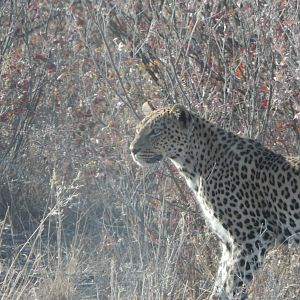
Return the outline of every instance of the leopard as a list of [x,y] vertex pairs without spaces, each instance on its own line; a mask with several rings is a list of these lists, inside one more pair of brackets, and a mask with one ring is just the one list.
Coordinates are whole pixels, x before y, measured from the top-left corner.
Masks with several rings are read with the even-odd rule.
[[257,271],[263,264],[268,253],[276,247],[293,242],[300,243],[300,156],[286,156],[276,153],[256,140],[241,136],[225,129],[203,118],[196,112],[180,104],[176,104],[156,109],[146,101],[143,109],[145,116],[137,126],[135,136],[130,145],[130,151],[134,161],[142,166],[150,166],[166,159],[171,161],[192,191],[195,197],[199,211],[211,231],[215,234],[221,245],[221,254],[213,287],[209,299],[227,300],[236,299],[246,300],[250,297],[249,287]]

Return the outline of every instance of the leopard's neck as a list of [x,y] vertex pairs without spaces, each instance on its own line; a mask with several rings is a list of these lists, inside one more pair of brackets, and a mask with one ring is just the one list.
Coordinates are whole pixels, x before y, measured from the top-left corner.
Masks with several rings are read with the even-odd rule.
[[189,146],[185,148],[180,155],[179,155],[170,159],[182,175],[188,180],[193,181],[196,177],[200,177],[204,179],[209,177],[212,171],[224,158],[227,148],[230,147],[230,140],[226,145],[222,139],[230,139],[232,140],[236,138],[233,134],[229,133],[224,130],[219,128],[203,119],[196,117],[194,121],[193,129],[190,133],[189,142]]

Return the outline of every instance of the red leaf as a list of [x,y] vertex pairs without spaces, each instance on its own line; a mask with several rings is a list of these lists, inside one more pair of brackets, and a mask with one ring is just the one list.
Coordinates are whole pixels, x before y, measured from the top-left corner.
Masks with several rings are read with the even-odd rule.
[[39,53],[37,53],[34,55],[34,59],[39,60],[46,61],[47,59],[47,57],[43,54]]
[[265,98],[260,102],[260,107],[263,109],[267,108],[269,105],[269,100]]

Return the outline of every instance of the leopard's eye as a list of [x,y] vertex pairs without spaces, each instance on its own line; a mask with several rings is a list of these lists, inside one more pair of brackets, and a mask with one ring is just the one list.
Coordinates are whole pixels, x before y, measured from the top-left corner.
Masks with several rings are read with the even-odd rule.
[[158,128],[154,128],[150,133],[151,136],[157,136],[161,134],[161,130]]

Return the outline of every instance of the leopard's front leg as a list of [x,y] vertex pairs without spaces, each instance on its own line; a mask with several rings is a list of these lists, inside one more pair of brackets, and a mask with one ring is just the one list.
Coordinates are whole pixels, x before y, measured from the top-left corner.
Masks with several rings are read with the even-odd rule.
[[258,242],[253,240],[253,243],[247,243],[247,247],[242,247],[230,248],[224,244],[222,247],[222,254],[214,288],[210,300],[230,300],[234,299],[239,300],[244,300],[248,299],[248,288],[257,270],[263,262],[267,249],[262,246],[257,248]]
[[223,243],[222,244],[222,255],[220,260],[215,282],[212,294],[210,298],[210,300],[227,300],[232,299],[233,294],[230,292],[226,291],[226,284],[228,281],[228,277],[229,277],[234,265],[234,252],[236,252],[232,249],[231,245],[227,245]]

